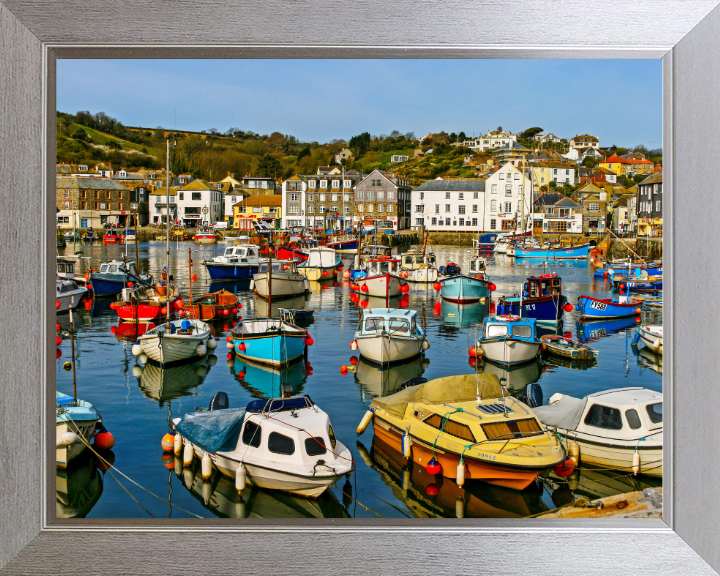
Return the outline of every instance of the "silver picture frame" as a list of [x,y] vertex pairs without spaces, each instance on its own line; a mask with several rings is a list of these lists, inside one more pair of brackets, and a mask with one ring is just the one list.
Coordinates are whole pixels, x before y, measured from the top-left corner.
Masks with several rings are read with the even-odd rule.
[[[550,2],[513,0],[360,2],[294,2],[247,0],[164,2],[156,0],[38,2],[31,0],[0,0],[0,320],[4,325],[2,383],[0,391],[0,574],[103,574],[348,573],[559,574],[717,574],[720,569],[720,537],[716,528],[720,510],[720,458],[714,425],[720,401],[717,343],[718,310],[713,301],[720,285],[720,269],[715,268],[720,202],[711,151],[720,123],[720,13],[717,0],[582,0]],[[664,359],[664,390],[667,412],[663,519],[608,520],[326,520],[322,521],[142,520],[55,520],[54,464],[51,452],[55,377],[52,287],[54,274],[55,64],[58,58],[654,58],[663,59],[666,270],[670,271],[664,319],[670,352]],[[609,115],[613,106],[635,106],[642,115],[643,103],[600,79],[591,89],[606,91]]]

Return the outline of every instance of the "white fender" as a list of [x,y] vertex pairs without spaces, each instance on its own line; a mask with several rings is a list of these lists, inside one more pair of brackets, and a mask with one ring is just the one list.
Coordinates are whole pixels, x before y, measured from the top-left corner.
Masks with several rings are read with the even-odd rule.
[[143,353],[141,355],[140,353],[139,359],[143,364],[147,363],[148,359],[147,355]]
[[639,473],[641,465],[641,461],[639,452],[636,450],[633,455],[632,468],[634,476],[635,475]]
[[176,475],[176,476],[180,477],[183,471],[182,460],[179,456],[175,456],[174,461],[174,471]]
[[182,451],[183,441],[182,436],[178,433],[176,433],[174,437],[174,442],[173,451],[176,456],[180,456],[180,455]]
[[183,464],[187,467],[191,465],[193,461],[194,455],[194,450],[190,442],[185,444],[183,458]]
[[402,451],[403,455],[406,459],[410,459],[411,451],[412,441],[407,431],[406,431],[402,438]]
[[57,447],[60,448],[69,446],[75,444],[79,442],[79,438],[75,433],[71,432],[66,432],[60,436],[57,442]]
[[238,467],[236,471],[235,482],[235,486],[238,493],[242,493],[246,486],[246,471],[243,463],[239,463]]
[[465,468],[464,461],[463,463],[462,461],[458,463],[457,469],[457,473],[456,482],[459,487],[463,486],[465,482]]
[[580,461],[580,445],[576,442],[572,442],[569,446],[568,451],[568,455],[573,462],[576,469],[579,465]]
[[142,348],[139,342],[135,342],[132,347],[131,351],[134,356],[140,356],[141,353],[142,355]]
[[204,343],[203,344],[202,342],[197,345],[196,350],[197,355],[201,357],[205,356],[207,349]]
[[373,416],[373,410],[368,410],[363,417],[357,429],[357,434],[358,436],[363,434],[368,425],[371,421]]
[[227,348],[231,350],[234,349],[234,344],[231,342],[227,342],[226,345]]
[[422,343],[422,349],[426,351],[427,350],[429,349],[431,345],[429,341],[426,338]]
[[202,459],[201,464],[201,474],[203,479],[206,480],[210,479],[212,472],[212,460],[207,452],[205,453]]
[[207,348],[210,350],[215,350],[217,347],[217,340],[211,336],[210,336],[207,342]]

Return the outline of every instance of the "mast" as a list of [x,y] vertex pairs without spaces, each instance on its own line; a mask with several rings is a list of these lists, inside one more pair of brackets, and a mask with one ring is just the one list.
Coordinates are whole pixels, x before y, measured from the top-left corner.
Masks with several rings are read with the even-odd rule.
[[166,160],[166,274],[167,278],[166,291],[166,322],[169,322],[170,314],[169,298],[170,292],[170,240],[169,242],[170,232],[169,205],[169,189],[170,167],[170,160],[169,155],[170,149],[169,136],[166,141],[167,145]]
[[135,208],[134,211],[134,224],[135,238],[135,242],[136,272],[140,271],[139,270],[139,261],[138,250],[137,221],[137,208]]
[[[523,245],[525,245],[525,212],[524,208],[525,194],[524,178],[520,181],[523,182],[522,189],[522,197],[521,201],[522,205],[521,214],[521,222],[523,238]],[[523,169],[525,166],[525,158],[524,153],[522,157],[523,159]],[[524,175],[524,170],[520,173]]]
[[272,266],[273,244],[273,237],[272,230],[270,230],[269,235],[269,254],[267,275],[268,291],[268,318],[272,318],[272,311],[271,307],[272,301]]
[[191,247],[188,248],[189,260],[189,302],[192,306],[193,301],[192,290],[192,270],[193,264],[191,254]]

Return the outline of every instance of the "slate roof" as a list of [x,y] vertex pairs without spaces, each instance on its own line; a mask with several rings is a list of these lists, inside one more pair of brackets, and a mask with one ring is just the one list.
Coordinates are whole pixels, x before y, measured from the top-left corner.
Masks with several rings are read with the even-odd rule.
[[651,184],[662,183],[662,172],[654,172],[647,177],[638,184],[641,185],[647,185]]
[[563,194],[555,192],[544,192],[535,200],[535,204],[542,206],[553,206],[560,201],[562,201],[565,197]]
[[217,190],[214,186],[208,182],[204,181],[200,179],[194,179],[193,181],[184,186],[179,189],[182,191],[196,191],[213,190]]
[[56,189],[81,189],[104,190],[121,190],[125,192],[126,188],[117,182],[107,178],[83,177],[68,177],[58,175],[56,178]]
[[485,180],[430,180],[415,188],[414,191],[449,191],[468,192],[485,191]]
[[555,204],[556,207],[564,207],[575,208],[580,206],[570,198],[569,197],[565,197],[560,201]]

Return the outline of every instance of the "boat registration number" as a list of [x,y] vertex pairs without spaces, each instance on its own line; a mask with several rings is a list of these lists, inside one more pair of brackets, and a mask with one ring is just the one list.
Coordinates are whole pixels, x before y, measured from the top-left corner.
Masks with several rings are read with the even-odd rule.
[[590,307],[601,311],[605,311],[607,307],[608,306],[604,303],[595,301],[590,302]]
[[529,304],[525,306],[526,310],[531,311],[531,310],[534,311],[535,309],[535,304]]
[[479,452],[478,451],[478,455],[479,457],[491,460],[496,460],[496,456]]

